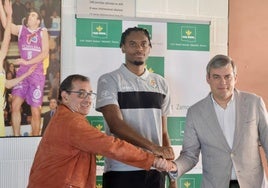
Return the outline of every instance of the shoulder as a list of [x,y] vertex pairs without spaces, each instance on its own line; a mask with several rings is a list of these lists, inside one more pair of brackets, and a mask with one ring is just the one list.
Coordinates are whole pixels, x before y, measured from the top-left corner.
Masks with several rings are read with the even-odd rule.
[[48,36],[48,32],[47,28],[43,27],[41,27],[40,29],[39,27],[39,32],[37,33],[41,33],[40,34],[43,39],[44,37],[47,38]]
[[260,100],[261,98],[261,96],[257,95],[257,94],[245,91],[235,90],[235,94],[238,99],[251,100]]
[[28,31],[27,27],[24,25],[15,25],[15,27],[20,34],[22,31]]
[[198,101],[189,107],[189,110],[201,110],[201,111],[205,109],[203,108],[206,108],[212,105],[212,101],[209,93],[206,97]]
[[107,73],[102,74],[99,78],[99,80],[108,79],[113,79],[111,78],[116,77],[121,74],[121,68],[119,68],[117,69]]
[[48,111],[44,113],[44,116],[50,115],[50,112],[52,111]]

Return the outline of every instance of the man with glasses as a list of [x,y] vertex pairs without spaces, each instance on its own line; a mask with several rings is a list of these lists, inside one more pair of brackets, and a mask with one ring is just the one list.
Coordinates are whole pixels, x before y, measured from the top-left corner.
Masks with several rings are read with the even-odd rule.
[[[107,134],[115,136],[141,148],[150,151],[156,155],[168,159],[174,159],[174,154],[171,147],[167,127],[167,116],[170,111],[170,95],[168,86],[166,80],[158,74],[149,72],[146,68],[146,62],[152,46],[149,34],[147,30],[142,28],[134,27],[126,29],[122,34],[120,45],[122,51],[125,55],[125,63],[118,69],[110,73],[104,74],[99,78],[98,83],[96,106],[96,110],[102,112],[105,120],[105,129]],[[148,171],[128,165],[110,158],[105,158],[105,172],[103,175],[103,188],[165,188],[165,174],[153,169]]]
[[237,70],[235,65],[230,57],[223,55],[217,55],[211,59],[207,66],[207,73],[206,78],[211,90],[208,96],[195,104],[188,109],[184,134],[183,146],[180,155],[176,161],[178,168],[178,176],[182,175],[191,169],[197,164],[200,152],[202,153],[202,166],[203,170],[202,187],[205,188],[261,188],[264,178],[264,172],[259,151],[259,143],[263,146],[267,159],[268,155],[268,120],[266,108],[262,98],[254,94],[252,94],[235,89],[235,85],[237,80]]
[[91,188],[96,188],[96,154],[98,154],[119,160],[130,165],[148,170],[152,166],[165,170],[176,170],[176,166],[172,162],[153,155],[152,153],[146,152],[126,142],[105,134],[90,125],[86,118],[89,112],[94,95],[88,78],[81,75],[70,75],[61,83],[59,100],[61,103],[58,107],[56,112],[49,124],[39,144],[31,170],[29,180],[28,188],[53,188],[68,187]]

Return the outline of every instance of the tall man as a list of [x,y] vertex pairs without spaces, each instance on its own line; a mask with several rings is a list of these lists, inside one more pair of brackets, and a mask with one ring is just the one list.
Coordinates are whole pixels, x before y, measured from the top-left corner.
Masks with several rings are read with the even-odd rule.
[[[31,121],[32,131],[32,135],[36,136],[40,134],[41,120],[41,107],[43,99],[43,93],[45,82],[45,77],[43,73],[43,60],[48,57],[49,48],[48,39],[48,33],[46,29],[40,27],[41,19],[40,15],[36,12],[32,10],[27,16],[25,20],[25,25],[18,25],[12,24],[11,29],[12,34],[18,36],[18,45],[21,58],[17,59],[14,63],[20,66],[16,74],[17,78],[28,71],[33,64],[37,64],[36,68],[32,74],[14,87],[12,91],[13,98],[12,99],[12,124],[13,128],[14,136],[20,136],[21,112],[21,106],[25,100],[31,107],[31,111],[32,117]],[[0,12],[2,24],[5,29],[6,26],[6,15],[3,8],[2,3],[0,7]]]
[[187,113],[184,135],[183,147],[180,156],[176,161],[178,169],[178,175],[180,176],[194,167],[198,161],[199,153],[202,153],[203,176],[202,183],[202,188],[236,188],[240,186],[242,188],[261,188],[264,177],[264,172],[259,151],[259,143],[263,146],[267,159],[268,157],[268,120],[266,108],[262,98],[254,94],[240,91],[234,88],[237,80],[237,70],[235,65],[230,57],[223,55],[217,55],[211,59],[207,66],[207,74],[206,78],[211,90],[208,96],[190,107]]
[[[133,27],[126,30],[122,35],[120,45],[122,51],[125,55],[125,63],[118,69],[110,73],[105,74],[100,77],[98,81],[96,108],[98,111],[102,112],[105,119],[105,125],[106,133],[123,139],[137,146],[150,151],[156,155],[170,159],[174,158],[174,154],[170,144],[167,128],[167,115],[170,111],[170,100],[169,89],[165,79],[159,75],[149,72],[146,68],[145,62],[149,54],[152,47],[148,31],[142,28]],[[110,188],[164,188],[165,184],[165,174],[155,170],[145,171],[139,168],[134,167],[106,157],[105,162],[105,172],[103,176],[103,188]]]

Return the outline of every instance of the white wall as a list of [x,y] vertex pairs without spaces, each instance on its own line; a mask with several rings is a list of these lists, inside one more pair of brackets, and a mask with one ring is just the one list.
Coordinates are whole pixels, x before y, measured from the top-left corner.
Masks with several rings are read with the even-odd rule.
[[211,31],[210,35],[211,57],[218,53],[227,54],[228,30],[228,0],[167,0],[137,0],[137,16],[140,17],[166,18],[176,19],[197,20],[211,21]]
[[22,137],[16,138],[11,138],[8,137],[4,138],[0,138],[0,188],[25,188],[28,183],[28,178],[33,159],[36,151],[37,146],[41,138],[42,137],[32,137],[26,138]]
[[[179,19],[209,21],[211,22],[211,35],[210,39],[211,43],[210,55],[211,57],[218,53],[227,54],[228,28],[228,1],[224,0],[146,0],[137,0],[136,3],[137,12],[136,13],[137,17],[160,18]],[[41,137],[35,137],[31,138],[0,138],[0,188],[25,188],[27,184],[29,172],[36,148]],[[62,54],[61,61],[62,65],[61,70],[62,78],[63,80],[66,76],[75,72],[73,68],[74,62],[75,30],[75,0],[62,0]]]

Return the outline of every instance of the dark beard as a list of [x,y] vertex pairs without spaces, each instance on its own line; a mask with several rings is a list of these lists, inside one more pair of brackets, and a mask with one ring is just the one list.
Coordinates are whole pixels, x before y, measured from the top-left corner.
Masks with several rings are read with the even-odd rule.
[[142,61],[134,61],[131,63],[137,66],[143,65],[145,63]]

